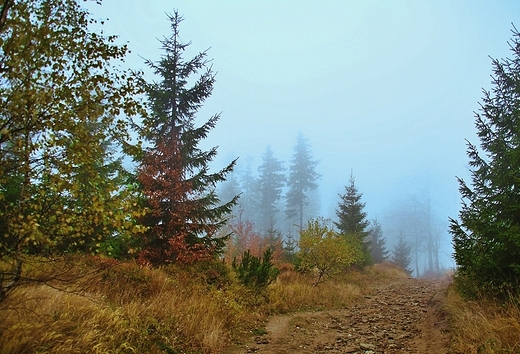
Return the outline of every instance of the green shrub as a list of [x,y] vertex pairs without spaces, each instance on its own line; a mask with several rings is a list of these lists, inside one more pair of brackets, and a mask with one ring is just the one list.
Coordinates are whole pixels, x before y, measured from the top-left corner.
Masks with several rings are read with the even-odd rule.
[[251,255],[250,251],[248,250],[244,252],[240,263],[237,263],[236,257],[233,259],[232,266],[236,273],[240,282],[247,287],[251,289],[257,294],[261,292],[270,284],[275,280],[278,274],[278,269],[273,266],[272,259],[272,255],[273,253],[271,249],[267,249],[264,253],[262,258]]

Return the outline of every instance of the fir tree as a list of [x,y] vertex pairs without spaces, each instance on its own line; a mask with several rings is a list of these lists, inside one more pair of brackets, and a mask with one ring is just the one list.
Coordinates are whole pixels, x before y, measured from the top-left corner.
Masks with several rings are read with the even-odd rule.
[[258,225],[263,232],[275,228],[276,220],[276,216],[279,211],[277,206],[282,194],[282,189],[285,183],[285,176],[283,173],[284,169],[281,161],[274,157],[271,147],[268,146],[262,158],[263,162],[258,169],[259,170],[258,187],[260,195],[259,203],[259,209],[260,221]]
[[480,112],[475,114],[477,130],[482,150],[468,142],[468,153],[472,181],[471,186],[459,178],[462,207],[459,213],[459,220],[451,219],[450,231],[453,235],[454,257],[458,265],[457,277],[467,285],[466,289],[470,295],[483,291],[496,294],[511,291],[518,292],[520,276],[520,34],[514,27],[512,40],[510,46],[514,59],[493,60],[494,73],[493,78],[494,89],[490,92],[484,91]]
[[402,233],[401,233],[398,239],[398,243],[394,247],[392,254],[392,262],[398,265],[404,269],[410,275],[412,274],[412,270],[410,268],[411,260],[412,262],[411,255],[411,246],[406,242]]
[[[139,180],[142,185],[149,212],[143,220],[144,225],[149,226],[149,231],[146,235],[144,248],[140,254],[140,261],[157,265],[173,262],[187,263],[210,257],[219,252],[225,244],[225,240],[216,236],[218,231],[226,222],[225,216],[231,211],[237,197],[221,205],[215,191],[216,184],[225,180],[225,176],[233,170],[235,160],[216,173],[209,173],[209,164],[216,155],[217,149],[213,148],[208,151],[201,150],[198,145],[215,126],[220,117],[216,114],[200,127],[195,127],[195,115],[204,102],[211,94],[215,80],[205,51],[188,61],[183,60],[182,55],[190,43],[181,43],[179,35],[179,26],[183,19],[176,11],[168,16],[171,23],[172,35],[161,41],[164,54],[158,62],[147,61],[148,65],[162,80],[147,85],[147,93],[150,113],[143,120],[143,135],[150,147],[146,149],[139,170]],[[199,75],[193,86],[189,86],[193,75]]]
[[292,235],[288,235],[286,240],[283,241],[283,258],[286,262],[290,263],[294,263],[296,259],[297,247],[297,242]]
[[357,239],[363,250],[365,257],[365,262],[370,262],[371,258],[368,247],[368,243],[367,239],[369,234],[368,230],[369,222],[366,218],[367,214],[364,211],[365,203],[361,202],[362,194],[358,192],[353,174],[351,174],[349,185],[345,187],[345,193],[339,197],[341,198],[336,213],[338,221],[334,223],[342,235],[353,235]]
[[[294,148],[294,153],[290,165],[288,181],[287,185],[289,189],[286,195],[286,215],[288,219],[295,219],[299,226],[300,230],[303,228],[305,221],[305,213],[310,201],[309,193],[317,189],[318,185],[316,181],[321,177],[315,170],[318,162],[313,160],[309,143],[302,133],[298,133],[297,142]],[[308,220],[312,215],[307,215]]]
[[388,259],[388,252],[386,249],[386,241],[383,235],[381,225],[375,218],[371,224],[369,232],[369,242],[370,246],[369,248],[372,259],[374,263],[381,263]]
[[242,212],[242,218],[250,221],[254,223],[258,223],[259,219],[257,211],[260,197],[258,182],[257,178],[253,174],[251,166],[252,160],[251,158],[248,158],[246,164],[241,171],[240,178],[240,186],[242,194],[241,194],[239,202],[239,208]]

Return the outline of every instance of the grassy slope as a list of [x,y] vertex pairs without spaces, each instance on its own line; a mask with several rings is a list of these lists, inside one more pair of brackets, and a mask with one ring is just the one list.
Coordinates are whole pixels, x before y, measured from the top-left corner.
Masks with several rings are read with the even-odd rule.
[[453,353],[483,354],[488,353],[520,353],[520,299],[511,297],[508,302],[500,304],[490,299],[482,299],[475,301],[464,300],[452,285],[447,293],[444,307],[450,323],[451,349]]
[[[253,294],[239,284],[227,266],[220,262],[186,267],[166,267],[162,269],[141,268],[132,263],[119,263],[95,258],[81,257],[53,264],[36,262],[27,266],[25,274],[35,278],[54,272],[60,275],[60,281],[51,281],[47,284],[31,283],[22,286],[0,305],[0,346],[2,354],[31,352],[36,353],[217,353],[232,342],[240,342],[253,331],[261,328],[267,315],[271,314],[323,308],[334,308],[350,304],[363,295],[377,282],[385,282],[407,276],[399,269],[390,265],[379,265],[359,271],[350,271],[341,278],[312,287],[314,277],[296,272],[289,266],[284,266],[278,279],[264,294]],[[450,320],[453,352],[466,353],[520,352],[520,308],[518,300],[501,306],[488,302],[470,302],[462,300],[451,288],[447,294],[445,309]]]
[[260,328],[266,315],[315,308],[326,308],[342,306],[352,302],[366,291],[368,282],[397,276],[402,273],[391,266],[384,270],[374,268],[350,272],[336,282],[329,281],[313,288],[313,277],[296,273],[290,266],[285,266],[276,282],[270,285],[266,294],[253,294],[238,283],[229,268],[220,262],[187,267],[168,267],[161,269],[141,268],[132,263],[120,263],[92,258],[76,258],[62,264],[35,264],[26,269],[26,274],[37,277],[44,273],[66,271],[60,274],[61,282],[52,281],[47,285],[35,283],[22,286],[0,305],[0,347],[3,353],[45,352],[60,353],[87,352],[140,353],[217,353],[232,341],[239,341],[256,328]]

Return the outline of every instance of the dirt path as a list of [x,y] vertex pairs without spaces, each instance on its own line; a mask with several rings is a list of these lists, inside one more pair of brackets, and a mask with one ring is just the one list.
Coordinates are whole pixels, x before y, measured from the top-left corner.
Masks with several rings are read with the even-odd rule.
[[368,354],[391,353],[432,353],[439,354],[447,352],[446,345],[448,338],[440,306],[443,298],[446,282],[430,280],[405,279],[377,288],[359,303],[340,310],[301,313],[290,315],[273,317],[266,326],[267,334],[255,338],[251,343],[232,350],[229,354],[257,353],[262,354],[305,353],[361,353]]

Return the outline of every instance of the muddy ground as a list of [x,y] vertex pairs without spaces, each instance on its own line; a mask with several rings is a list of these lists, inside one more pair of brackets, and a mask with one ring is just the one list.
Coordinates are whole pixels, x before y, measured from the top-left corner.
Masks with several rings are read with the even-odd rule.
[[225,353],[232,354],[255,353],[262,354],[305,353],[361,353],[368,354],[391,353],[433,353],[438,354],[447,353],[447,345],[449,337],[441,306],[447,284],[446,280],[409,279],[399,280],[377,288],[370,294],[355,304],[343,309],[301,313],[272,317],[266,325],[266,334],[252,338],[249,343],[231,348]]

